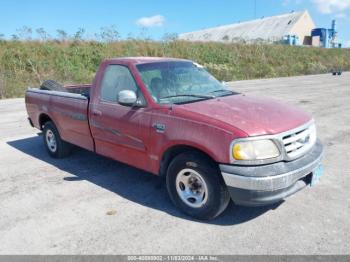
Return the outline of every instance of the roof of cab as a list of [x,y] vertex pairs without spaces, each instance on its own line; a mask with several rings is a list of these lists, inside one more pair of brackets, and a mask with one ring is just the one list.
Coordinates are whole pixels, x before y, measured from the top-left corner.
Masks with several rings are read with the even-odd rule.
[[119,62],[137,64],[149,63],[158,62],[179,61],[183,61],[192,62],[189,60],[177,58],[161,57],[120,57],[118,58],[113,58],[107,59],[104,61],[113,62]]

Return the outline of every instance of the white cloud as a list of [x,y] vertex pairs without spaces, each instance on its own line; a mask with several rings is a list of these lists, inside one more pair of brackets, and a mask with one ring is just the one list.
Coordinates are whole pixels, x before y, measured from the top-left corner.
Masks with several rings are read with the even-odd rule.
[[148,27],[163,26],[165,20],[164,16],[160,15],[154,15],[156,16],[145,17],[139,18],[136,22],[137,25],[143,27]]
[[350,0],[312,0],[312,2],[316,7],[319,12],[323,14],[329,14],[338,13],[346,10],[350,8]]

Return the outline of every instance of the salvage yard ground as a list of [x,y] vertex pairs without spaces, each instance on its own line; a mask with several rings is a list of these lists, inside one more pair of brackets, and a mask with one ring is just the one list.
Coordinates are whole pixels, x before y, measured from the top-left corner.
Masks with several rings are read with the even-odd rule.
[[215,220],[207,222],[196,221],[182,214],[171,204],[161,180],[144,172],[83,150],[76,150],[70,158],[58,160],[49,158],[43,146],[42,138],[27,124],[24,99],[0,100],[0,254],[345,254],[350,254],[350,86],[350,73],[345,73],[341,76],[321,75],[235,82],[230,84],[234,90],[250,95],[267,96],[276,98],[303,108],[315,117],[319,135],[325,146],[325,174],[317,186],[299,192],[280,205],[257,208],[236,207],[232,203],[224,214]]

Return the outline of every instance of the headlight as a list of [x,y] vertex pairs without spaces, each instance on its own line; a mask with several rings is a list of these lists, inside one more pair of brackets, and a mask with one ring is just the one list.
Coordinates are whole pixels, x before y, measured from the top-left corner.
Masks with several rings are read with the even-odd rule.
[[231,150],[232,150],[232,158],[236,160],[260,160],[279,157],[280,153],[279,150],[276,145],[272,140],[268,139],[267,139],[262,140],[241,141],[234,143]]

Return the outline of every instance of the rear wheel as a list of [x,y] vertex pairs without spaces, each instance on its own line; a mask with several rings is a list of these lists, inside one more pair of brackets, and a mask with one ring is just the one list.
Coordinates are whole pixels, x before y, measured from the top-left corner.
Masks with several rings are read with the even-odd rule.
[[187,152],[177,156],[170,164],[168,170],[166,179],[168,192],[173,203],[181,210],[185,213],[193,217],[206,220],[215,218],[225,210],[230,200],[229,194],[217,167],[208,159],[204,156],[196,152]]
[[44,124],[43,133],[43,138],[47,151],[51,157],[57,158],[61,158],[65,157],[69,155],[71,151],[71,145],[68,143],[62,140],[56,127],[51,121],[49,121]]

